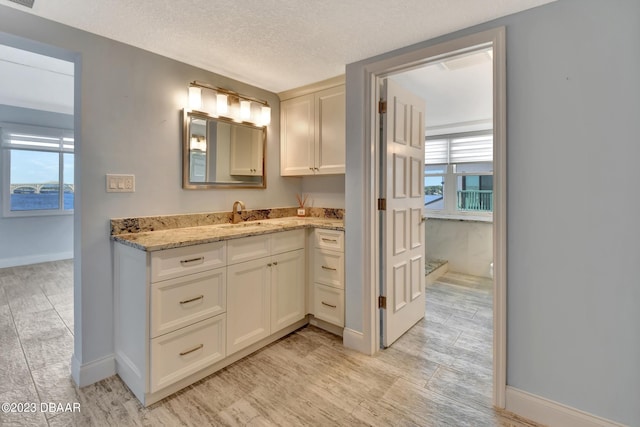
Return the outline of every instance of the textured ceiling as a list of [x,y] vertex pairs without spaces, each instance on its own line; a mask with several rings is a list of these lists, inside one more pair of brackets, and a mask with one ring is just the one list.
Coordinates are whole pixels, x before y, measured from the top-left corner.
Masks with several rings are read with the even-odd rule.
[[116,40],[273,91],[278,92],[335,76],[344,73],[346,64],[549,2],[554,0],[231,0],[36,0],[32,10],[6,0],[0,0],[0,4],[5,5]]

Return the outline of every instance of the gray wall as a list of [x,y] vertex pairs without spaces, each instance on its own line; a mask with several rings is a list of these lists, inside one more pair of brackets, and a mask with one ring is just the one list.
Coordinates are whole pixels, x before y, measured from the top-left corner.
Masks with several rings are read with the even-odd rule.
[[[81,188],[76,198],[75,247],[75,360],[83,366],[93,366],[109,359],[113,352],[112,252],[109,237],[109,218],[118,217],[230,210],[235,199],[244,199],[248,209],[296,205],[295,194],[301,191],[300,179],[287,180],[279,176],[279,100],[276,94],[126,45],[33,16],[11,8],[0,6],[0,42],[16,41],[16,36],[58,47],[57,53],[80,59],[76,74],[80,85],[76,102],[76,184]],[[268,101],[272,107],[272,122],[268,130],[267,151],[267,190],[231,190],[185,191],[181,187],[181,109],[186,105],[188,82],[198,80]],[[136,193],[105,193],[105,173],[130,173],[136,176]],[[26,41],[17,40],[20,44],[35,45]]]
[[[0,247],[0,268],[71,258],[73,254],[73,215],[65,215],[26,217],[4,217],[0,216],[0,234],[2,243]],[[72,115],[63,114],[4,105],[0,105],[0,122],[7,122],[58,128],[73,129],[74,123]],[[3,186],[3,174],[0,172],[0,186]]]
[[[640,3],[636,0],[563,0],[347,66],[347,124],[359,123],[361,108],[363,71],[366,64],[498,26],[506,26],[507,47],[508,253],[507,263],[508,335],[507,348],[508,385],[623,424],[640,426],[640,266],[639,185],[640,131]],[[363,265],[361,256],[366,234],[353,216],[361,215],[363,184],[365,142],[362,134],[349,128],[347,151],[348,172],[346,186],[348,265]],[[362,331],[362,294],[366,273],[355,268],[347,272],[347,326]]]

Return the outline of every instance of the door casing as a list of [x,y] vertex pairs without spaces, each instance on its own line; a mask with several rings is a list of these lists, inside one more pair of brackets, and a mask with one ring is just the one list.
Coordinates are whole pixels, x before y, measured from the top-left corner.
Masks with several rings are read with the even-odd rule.
[[[493,298],[494,303],[493,324],[494,335],[493,348],[493,405],[499,408],[505,408],[506,376],[506,300],[507,278],[506,269],[507,255],[506,128],[506,31],[504,26],[429,46],[384,58],[364,66],[365,77],[364,98],[364,131],[366,150],[372,156],[365,159],[363,169],[367,193],[364,198],[370,212],[376,212],[379,190],[380,170],[379,133],[380,125],[377,105],[380,98],[380,83],[382,79],[393,74],[423,66],[431,62],[486,46],[493,47],[493,125],[494,147],[494,185],[493,242],[494,275]],[[363,313],[362,341],[356,345],[359,350],[373,354],[380,349],[380,315],[377,306],[381,279],[379,266],[380,254],[379,216],[366,214],[363,219],[365,234],[368,241],[364,247],[365,257],[364,286],[362,295]],[[345,345],[350,346],[352,339],[345,335]]]

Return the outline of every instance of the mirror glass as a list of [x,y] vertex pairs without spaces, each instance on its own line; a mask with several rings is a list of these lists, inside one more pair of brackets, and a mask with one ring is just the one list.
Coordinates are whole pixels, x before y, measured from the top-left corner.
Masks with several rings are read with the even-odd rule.
[[201,113],[185,110],[184,115],[183,146],[183,188],[188,189],[217,188],[223,187],[242,188],[266,188],[266,181],[264,176],[266,128],[243,123],[239,123],[223,118],[214,118]]

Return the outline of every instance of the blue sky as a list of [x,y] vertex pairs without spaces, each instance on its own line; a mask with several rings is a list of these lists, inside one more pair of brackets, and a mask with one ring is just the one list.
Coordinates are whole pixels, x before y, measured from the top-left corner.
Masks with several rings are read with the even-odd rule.
[[[11,184],[33,183],[58,182],[59,160],[59,153],[22,150],[11,150]],[[64,154],[64,179],[65,183],[73,183],[74,179],[73,172],[74,168],[73,161],[73,154]]]

